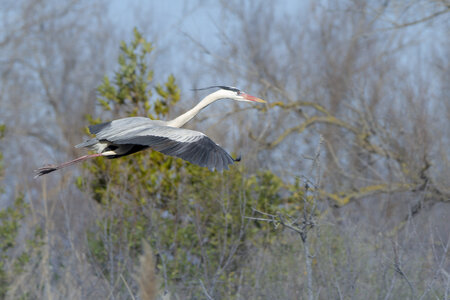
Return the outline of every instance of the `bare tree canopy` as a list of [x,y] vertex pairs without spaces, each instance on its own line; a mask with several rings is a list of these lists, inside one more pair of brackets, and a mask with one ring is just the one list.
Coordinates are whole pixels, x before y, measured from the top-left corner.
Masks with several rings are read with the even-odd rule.
[[[101,1],[71,0],[65,1],[3,0],[0,19],[0,299],[250,299],[448,299],[450,294],[449,256],[450,236],[450,79],[450,6],[449,0],[241,1]],[[140,144],[142,150],[151,144],[161,151],[132,151],[109,161],[91,153],[67,164],[84,162],[34,180],[32,171],[43,165],[64,161],[87,154],[72,146],[84,140],[96,141],[92,133],[109,142]],[[212,106],[196,106],[207,93],[201,87],[218,87],[237,94],[236,86],[268,101],[263,105],[240,105],[231,101],[218,101]],[[136,135],[120,139],[103,130],[118,119],[128,122],[127,128]],[[220,173],[186,162],[176,156],[217,169],[231,168]],[[193,106],[205,109],[197,116],[181,114]],[[152,125],[140,137],[137,119]],[[221,158],[214,161],[207,148],[221,152]],[[156,127],[160,124],[183,126],[190,119],[185,129]],[[190,146],[182,145],[187,136],[192,138]],[[236,164],[231,157],[243,157]]]

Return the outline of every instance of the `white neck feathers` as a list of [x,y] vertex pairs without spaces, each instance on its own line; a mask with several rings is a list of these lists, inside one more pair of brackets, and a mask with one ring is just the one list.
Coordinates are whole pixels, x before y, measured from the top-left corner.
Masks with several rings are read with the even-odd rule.
[[174,119],[166,123],[167,126],[176,127],[178,128],[183,126],[195,116],[204,108],[210,104],[220,99],[227,98],[230,96],[225,94],[223,90],[219,90],[207,96],[195,106],[190,110]]

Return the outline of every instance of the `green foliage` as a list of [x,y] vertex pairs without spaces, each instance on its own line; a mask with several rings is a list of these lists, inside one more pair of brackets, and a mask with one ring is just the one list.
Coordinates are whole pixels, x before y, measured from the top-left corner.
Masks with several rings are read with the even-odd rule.
[[[202,277],[205,281],[216,280],[230,284],[236,279],[235,272],[245,255],[249,240],[253,237],[252,243],[265,243],[272,230],[266,223],[256,223],[243,217],[252,215],[252,208],[270,212],[296,206],[300,199],[278,177],[268,170],[255,174],[246,174],[244,166],[236,165],[224,173],[213,172],[172,157],[165,156],[155,151],[146,151],[114,160],[99,159],[85,165],[92,177],[87,181],[79,177],[76,184],[80,187],[89,186],[95,200],[102,204],[106,215],[97,222],[97,227],[88,234],[90,251],[98,264],[108,274],[113,271],[111,260],[122,267],[121,253],[129,253],[129,257],[137,257],[141,250],[142,239],[148,240],[158,252],[158,268],[163,269],[172,283],[185,279]],[[174,104],[180,99],[180,93],[173,75],[163,84],[153,84],[153,73],[149,68],[146,60],[152,49],[139,32],[134,30],[134,39],[129,45],[121,43],[119,61],[119,69],[112,80],[106,77],[99,89],[99,101],[106,113],[112,113],[111,117],[145,115],[151,118],[165,118]],[[89,118],[91,122],[97,123],[103,120]],[[227,284],[221,284],[227,290]]]
[[[21,223],[25,216],[28,206],[24,201],[23,197],[18,197],[15,201],[13,205],[0,211],[0,298],[4,297],[7,291],[8,283],[8,275],[6,271],[6,262],[11,260],[10,255],[7,253],[16,246],[16,239]],[[19,258],[14,264],[16,264],[15,270],[19,273],[21,268],[26,262],[26,255],[21,255]]]
[[[26,244],[19,253],[13,253],[16,249],[21,247],[17,242],[17,237],[20,229],[30,209],[28,204],[25,201],[23,195],[19,195],[11,206],[4,209],[0,210],[0,299],[4,298],[7,292],[11,280],[23,272],[25,267],[30,259],[30,253],[32,250],[39,249],[42,244],[41,242],[43,233],[39,226],[35,227],[33,237],[29,239],[25,239]],[[2,179],[3,171],[2,154],[0,151],[0,179]],[[3,138],[6,128],[4,125],[0,125],[0,139]],[[0,194],[3,192],[0,188]]]
[[[40,254],[39,250],[42,246],[43,232],[40,226],[36,226],[34,229],[34,236],[24,239],[26,245],[19,245],[17,242],[17,237],[19,230],[30,210],[29,206],[24,200],[24,196],[18,196],[12,205],[0,211],[0,298],[3,299],[6,294],[10,281],[22,273],[25,267],[30,261],[32,252]],[[19,247],[20,252],[16,251]]]
[[[0,298],[4,298],[5,294],[6,294],[7,282],[7,278],[6,273],[4,269],[4,257],[3,242],[4,241],[0,240],[1,253],[0,254]],[[3,179],[3,155],[1,151],[0,154],[0,179]],[[5,129],[5,125],[0,125],[0,139],[3,138],[4,133]],[[0,229],[0,235],[6,234],[1,232],[3,232],[3,225]],[[0,194],[2,194],[3,190],[1,186],[0,187]],[[8,237],[7,240],[10,240],[10,237]]]
[[148,69],[147,57],[153,49],[151,43],[147,42],[138,31],[134,28],[134,40],[128,45],[123,41],[120,46],[119,65],[119,69],[115,74],[113,83],[106,75],[98,90],[100,97],[97,99],[104,109],[108,111],[113,111],[115,116],[125,113],[128,116],[147,116],[152,119],[161,117],[167,114],[170,106],[178,101],[181,93],[176,85],[174,76],[169,76],[167,82],[163,85],[156,84],[153,89],[158,96],[151,104],[150,102],[153,96],[152,89],[148,88],[152,85],[153,75],[153,71]]
[[6,125],[4,124],[0,124],[0,139],[4,137],[6,130]]
[[[3,155],[1,151],[0,154],[0,180],[2,180],[4,175],[4,174]],[[6,131],[6,127],[4,124],[0,124],[0,141],[4,136]],[[3,189],[1,185],[0,186],[0,194],[4,193],[3,192]]]

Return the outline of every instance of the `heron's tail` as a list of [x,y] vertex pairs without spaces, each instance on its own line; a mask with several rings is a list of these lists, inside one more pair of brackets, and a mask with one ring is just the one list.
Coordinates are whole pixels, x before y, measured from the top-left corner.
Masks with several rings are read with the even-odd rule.
[[80,162],[85,160],[91,158],[102,156],[102,153],[94,153],[96,154],[85,155],[70,161],[57,165],[49,165],[36,169],[34,178],[37,178],[41,176],[52,172],[66,167]]
[[76,145],[75,148],[91,147],[92,146],[98,143],[99,142],[98,139],[94,138],[93,138],[91,139],[90,139],[82,143]]

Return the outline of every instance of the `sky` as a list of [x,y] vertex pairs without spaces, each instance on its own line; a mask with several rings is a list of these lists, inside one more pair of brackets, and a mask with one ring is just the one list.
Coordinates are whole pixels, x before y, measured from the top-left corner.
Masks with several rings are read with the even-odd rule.
[[199,42],[208,45],[218,43],[218,39],[213,38],[218,30],[212,25],[213,20],[219,17],[220,12],[217,6],[212,5],[208,2],[175,0],[165,1],[140,1],[136,0],[128,1],[113,0],[108,10],[112,20],[122,28],[121,33],[124,39],[129,38],[133,28],[136,27],[141,31],[153,36],[148,37],[154,44],[156,51],[164,49],[166,56],[176,60],[170,63],[171,67],[180,65],[185,58],[177,51],[178,46],[184,46],[188,41],[187,36],[190,36]]
[[[219,1],[186,1],[180,0],[158,1],[145,1],[135,0],[127,1],[115,0],[110,2],[109,13],[112,20],[122,28],[121,34],[124,40],[130,39],[132,30],[136,26],[141,32],[147,33],[147,38],[155,45],[155,50],[165,54],[157,56],[164,61],[159,61],[154,67],[157,74],[162,72],[166,76],[172,73],[177,74],[184,74],[191,63],[199,64],[187,51],[180,51],[180,47],[191,47],[191,49],[199,50],[198,44],[210,49],[220,48],[221,42],[219,35],[221,23],[221,19],[226,18],[221,11],[221,7],[216,3]],[[300,6],[307,4],[292,0],[280,0],[277,4],[277,14],[294,14]],[[208,82],[201,82],[202,85],[224,84],[233,85],[232,82]],[[183,82],[183,76],[176,76],[181,82],[181,86],[187,86],[191,88],[191,83]],[[241,9],[246,9],[245,1]],[[226,26],[234,26],[230,22]],[[226,32],[230,32],[229,27]],[[207,73],[208,69],[203,71]]]

